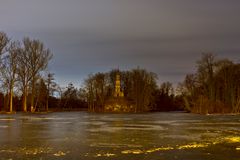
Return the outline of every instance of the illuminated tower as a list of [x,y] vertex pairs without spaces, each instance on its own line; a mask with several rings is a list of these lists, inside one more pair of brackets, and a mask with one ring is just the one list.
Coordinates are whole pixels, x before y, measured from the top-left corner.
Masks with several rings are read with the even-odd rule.
[[114,98],[115,97],[124,97],[124,94],[121,90],[121,84],[120,75],[118,72],[116,75],[115,86]]

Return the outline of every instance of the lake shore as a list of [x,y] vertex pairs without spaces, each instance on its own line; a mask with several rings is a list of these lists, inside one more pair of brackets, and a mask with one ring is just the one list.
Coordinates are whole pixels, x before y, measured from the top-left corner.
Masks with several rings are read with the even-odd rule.
[[[132,112],[90,112],[88,113],[96,113],[113,114],[141,114],[158,113],[189,113],[199,115],[210,116],[225,115],[236,116],[240,115],[240,113],[215,113],[207,114],[193,113],[185,111],[150,111],[148,112],[136,112],[138,113]],[[88,112],[88,111],[89,110],[85,108],[83,109],[51,109],[48,111],[29,112],[21,112],[23,111],[15,112],[17,111],[11,112],[1,111],[0,114],[7,115],[20,113],[33,114],[46,114],[50,113],[67,112]]]

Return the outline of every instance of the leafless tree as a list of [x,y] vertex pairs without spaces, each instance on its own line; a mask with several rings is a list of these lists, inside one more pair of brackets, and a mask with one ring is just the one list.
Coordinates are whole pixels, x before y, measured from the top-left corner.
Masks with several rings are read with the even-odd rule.
[[24,46],[25,57],[27,61],[24,61],[27,63],[26,66],[29,73],[29,77],[28,77],[31,81],[31,110],[34,111],[35,109],[34,103],[35,93],[35,87],[37,79],[37,75],[38,75],[47,68],[48,64],[48,63],[52,57],[50,50],[45,48],[43,43],[38,40],[32,40],[28,38],[24,38],[23,42]]
[[49,103],[49,97],[50,95],[53,96],[53,93],[56,89],[57,84],[53,81],[55,80],[54,78],[54,74],[52,73],[48,73],[47,76],[46,81],[45,79],[47,89],[46,104],[46,111],[48,111]]
[[1,60],[1,76],[3,83],[8,89],[9,103],[9,112],[12,112],[13,110],[13,100],[15,83],[17,79],[17,66],[18,68],[16,61],[17,63],[17,56],[20,52],[20,43],[18,42],[11,42],[7,48],[5,54],[2,55]]
[[27,49],[23,48],[22,47],[21,54],[18,54],[18,61],[17,59],[18,67],[17,71],[20,87],[21,85],[22,97],[22,103],[23,107],[22,108],[24,112],[27,112],[27,100],[28,90],[28,86],[30,82],[31,78],[30,72],[29,61],[28,53],[24,51]]
[[6,47],[10,40],[7,36],[6,33],[2,32],[0,32],[0,55],[1,55],[6,51]]

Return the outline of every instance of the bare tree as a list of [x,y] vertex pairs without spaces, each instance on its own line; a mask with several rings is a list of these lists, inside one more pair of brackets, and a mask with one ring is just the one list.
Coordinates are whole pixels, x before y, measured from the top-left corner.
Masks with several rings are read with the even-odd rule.
[[192,75],[187,75],[183,84],[184,93],[182,94],[186,105],[188,110],[192,112],[201,113],[220,113],[231,112],[238,113],[240,110],[240,86],[239,82],[240,78],[240,64],[235,64],[231,61],[227,59],[216,60],[214,55],[207,53],[209,54],[203,54],[201,59],[197,63],[197,73]]
[[215,96],[214,83],[213,78],[214,80],[214,74],[216,69],[217,63],[216,59],[214,55],[210,53],[203,53],[202,56],[201,60],[197,61],[198,71],[197,75],[198,77],[199,82],[204,88],[205,93],[208,93],[208,98],[211,100],[215,100]]
[[49,105],[49,97],[50,95],[53,96],[54,89],[55,91],[56,89],[57,84],[54,82],[54,74],[52,73],[48,73],[47,76],[46,82],[47,90],[46,105],[46,111],[48,111]]
[[2,56],[1,70],[1,74],[3,82],[8,89],[9,101],[9,112],[12,112],[13,110],[13,99],[14,91],[13,93],[14,87],[14,85],[16,81],[17,75],[17,56],[20,52],[20,43],[18,42],[11,42],[9,48],[8,46],[7,52],[3,55]]
[[6,51],[6,47],[10,40],[9,39],[7,36],[4,32],[0,32],[0,55],[1,55]]
[[88,106],[88,110],[92,112],[95,112],[95,107],[96,109],[95,102],[95,97],[96,99],[94,92],[94,79],[93,75],[89,75],[87,79],[86,79],[84,83],[85,83],[85,87],[87,95]]
[[147,72],[146,70],[137,68],[138,69],[133,69],[131,72],[131,77],[132,85],[131,96],[135,103],[135,112],[141,112],[150,110],[150,106],[149,106],[152,99],[153,93],[156,88],[156,81],[157,77],[156,74],[155,74],[151,72]]
[[89,111],[95,112],[104,110],[105,102],[113,96],[114,88],[114,83],[117,73],[122,75],[122,80],[121,78],[123,84],[120,85],[124,87],[124,99],[131,103],[133,108],[130,110],[137,112],[142,112],[147,111],[151,109],[153,100],[154,98],[153,94],[157,86],[156,83],[157,75],[151,72],[147,72],[146,70],[137,68],[130,71],[125,72],[121,72],[118,70],[113,70],[107,73],[97,73],[94,75],[90,75],[85,81],[85,90],[87,95],[88,105]]
[[48,91],[46,83],[45,85],[45,81],[44,79],[40,77],[41,78],[37,78],[39,79],[37,80],[35,89],[36,91],[35,90],[36,97],[35,104],[34,108],[39,111],[42,111],[46,109],[47,101]]
[[160,92],[163,96],[164,95],[170,96],[174,94],[174,90],[172,84],[169,82],[165,82],[161,84],[160,88]]
[[72,83],[69,83],[67,87],[66,88],[66,89],[63,93],[63,99],[62,97],[63,101],[63,105],[62,107],[66,109],[66,108],[71,109],[75,106],[71,104],[76,101],[78,98],[77,91],[78,93],[77,87],[76,89]]
[[30,82],[31,79],[29,63],[28,54],[29,53],[25,52],[26,48],[23,48],[20,54],[18,54],[18,59],[17,64],[18,62],[18,67],[17,71],[20,87],[21,85],[22,95],[22,103],[23,107],[22,108],[24,112],[27,112],[27,100],[28,90],[28,86]]
[[[10,41],[6,34],[7,33],[1,32],[0,33],[0,67],[1,65],[0,69],[1,73],[3,68],[2,65],[2,58],[4,53],[6,52],[9,41]],[[5,84],[1,81],[3,81],[2,77],[0,77],[0,80],[2,84],[0,84],[4,87]],[[4,98],[6,97],[4,96],[3,96]]]
[[26,55],[27,63],[26,67],[28,67],[31,81],[31,111],[34,111],[35,109],[34,103],[35,93],[35,84],[37,80],[37,75],[38,75],[47,68],[48,64],[48,63],[52,57],[50,50],[45,48],[43,43],[38,40],[32,40],[28,38],[24,38],[23,42],[24,46],[24,51]]

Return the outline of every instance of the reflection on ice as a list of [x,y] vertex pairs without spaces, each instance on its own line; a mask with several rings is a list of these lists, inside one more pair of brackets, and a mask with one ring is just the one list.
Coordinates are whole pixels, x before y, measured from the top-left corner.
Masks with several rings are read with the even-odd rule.
[[154,152],[163,151],[167,151],[175,149],[172,147],[155,147],[157,148],[144,149],[146,150],[142,149],[136,149],[124,150],[120,152],[123,154],[149,154]]
[[150,153],[154,152],[161,151],[173,150],[175,148],[171,147],[157,147],[159,148],[154,148],[146,150],[146,153]]
[[[57,157],[64,156],[66,155],[66,152],[60,151],[57,152],[53,154],[53,155]],[[69,152],[68,151],[68,153],[69,153]]]
[[210,145],[207,143],[191,143],[193,144],[182,145],[176,148],[179,149],[187,149],[200,148],[208,147]]
[[138,149],[133,149],[129,150],[125,150],[120,153],[124,154],[140,154],[144,153],[142,150]]
[[98,153],[93,157],[111,157],[116,155],[112,153]]
[[[217,145],[217,144],[232,143],[240,143],[240,137],[225,137],[227,138],[222,138],[214,140],[214,139],[209,140],[205,142],[193,142],[188,144],[172,146],[170,147],[159,147],[148,149],[134,149],[124,150],[120,152],[123,154],[145,154],[162,151],[175,150],[186,150],[191,149],[206,148],[210,146]],[[236,150],[240,150],[240,147],[236,147]]]
[[44,154],[51,155],[58,157],[64,156],[70,153],[70,151],[56,151],[52,148],[48,147],[20,147],[21,148],[9,149],[4,149],[0,150],[0,154],[3,153],[7,153],[24,155],[35,156]]
[[124,143],[126,144],[122,143],[118,144],[110,143],[94,143],[90,144],[90,147],[96,147],[107,148],[105,147],[112,148],[139,148],[143,146],[141,145],[134,144]]
[[30,148],[24,147],[23,148],[19,148],[18,151],[19,153],[28,155],[32,155],[43,154],[41,153],[47,154],[51,152],[52,150],[52,148],[48,147],[34,147]]
[[238,137],[226,137],[225,140],[230,143],[240,143],[240,136]]

